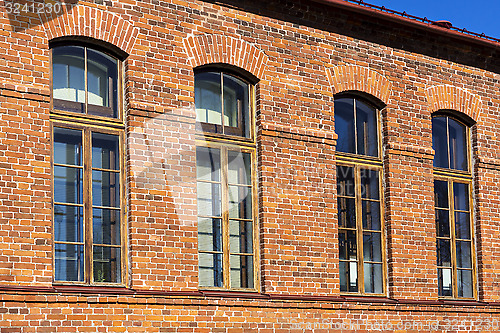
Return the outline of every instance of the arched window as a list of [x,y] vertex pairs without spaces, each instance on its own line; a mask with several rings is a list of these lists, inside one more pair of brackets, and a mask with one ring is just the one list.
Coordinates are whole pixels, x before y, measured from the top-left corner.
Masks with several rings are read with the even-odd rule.
[[197,190],[198,214],[199,287],[204,288],[233,289],[253,289],[257,288],[256,243],[255,159],[255,144],[253,122],[253,103],[254,89],[252,84],[244,78],[227,71],[210,69],[195,72],[195,102],[197,122]]
[[356,96],[339,96],[334,102],[335,124],[335,130],[338,135],[337,148],[337,193],[339,245],[340,289],[342,293],[375,294],[385,294],[384,228],[382,209],[383,201],[381,189],[382,173],[382,162],[380,148],[380,112],[372,103]]
[[53,155],[53,240],[54,246],[53,264],[54,270],[54,283],[68,283],[110,285],[125,284],[125,260],[126,256],[124,244],[124,163],[123,159],[124,127],[122,120],[120,83],[121,62],[116,58],[85,44],[52,45],[52,84],[51,95],[52,111],[51,115]]
[[446,114],[436,114],[432,119],[433,148],[435,152],[434,163],[434,182],[437,250],[438,284],[439,296],[458,298],[475,298],[475,275],[472,204],[472,176],[471,172],[469,128],[466,124]]
[[251,132],[251,128],[249,119],[250,115],[250,84],[242,79],[231,74],[220,71],[202,71],[195,74],[195,102],[197,121],[200,130],[212,133],[217,133],[230,136],[237,136],[250,138]]
[[120,62],[115,58],[103,52],[84,46],[65,45],[52,47],[52,103],[55,110],[67,111],[105,117],[118,118],[119,105],[122,101],[119,92]]

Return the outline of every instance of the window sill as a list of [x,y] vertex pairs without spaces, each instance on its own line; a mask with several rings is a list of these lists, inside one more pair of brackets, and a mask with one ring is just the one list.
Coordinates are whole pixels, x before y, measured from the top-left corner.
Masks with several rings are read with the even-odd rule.
[[137,290],[128,288],[124,286],[109,287],[99,286],[79,286],[59,285],[55,284],[50,287],[9,286],[9,285],[0,286],[0,292],[45,293],[56,293],[69,294],[74,293],[88,295],[102,294],[118,296],[141,296],[186,297],[208,297],[229,298],[252,299],[284,301],[334,302],[337,303],[347,302],[366,303],[381,303],[397,305],[421,305],[454,306],[491,306],[496,308],[500,307],[500,302],[483,302],[471,299],[462,300],[452,299],[423,300],[413,299],[395,299],[384,296],[347,295],[333,296],[298,295],[286,294],[268,294],[255,291],[206,290],[188,291]]

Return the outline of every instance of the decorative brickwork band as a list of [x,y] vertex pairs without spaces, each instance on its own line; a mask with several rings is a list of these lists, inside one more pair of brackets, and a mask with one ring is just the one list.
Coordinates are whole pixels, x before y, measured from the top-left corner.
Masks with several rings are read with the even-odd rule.
[[477,122],[480,116],[482,105],[481,99],[477,96],[463,89],[448,85],[440,85],[427,88],[425,92],[428,104],[429,112],[433,112],[444,109],[449,109],[461,112],[467,115],[472,119]]
[[266,70],[268,58],[262,51],[245,41],[231,37],[226,36],[205,34],[205,35],[188,36],[184,41],[184,45],[190,61],[193,68],[203,65],[214,63],[226,63],[244,69],[260,79],[262,78]]
[[119,16],[106,11],[87,6],[73,5],[74,6],[64,5],[64,14],[60,15],[53,12],[40,14],[41,19],[44,23],[44,26],[49,40],[59,37],[68,36],[85,36],[105,41],[116,46],[127,53],[130,54],[139,30],[133,26],[133,24],[125,20]]
[[334,93],[334,94],[346,91],[359,91],[367,93],[376,97],[386,104],[388,103],[391,92],[391,82],[383,75],[371,69],[354,65],[346,65],[327,69],[327,75]]

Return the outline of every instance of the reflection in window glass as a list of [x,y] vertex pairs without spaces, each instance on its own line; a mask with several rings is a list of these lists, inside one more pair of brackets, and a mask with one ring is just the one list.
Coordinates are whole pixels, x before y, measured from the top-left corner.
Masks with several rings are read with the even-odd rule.
[[85,48],[74,46],[68,46],[66,47],[62,47],[54,48],[52,53],[53,71],[53,98],[63,100],[74,102],[85,103]]
[[83,251],[83,245],[75,244],[62,244],[56,243],[54,247],[55,265],[55,281],[65,281],[84,282],[84,275],[85,263]]
[[121,283],[121,275],[120,268],[121,270],[120,247],[115,247],[93,246],[93,276],[94,282],[99,283]]
[[203,73],[195,74],[195,104],[197,119],[197,121],[220,125],[222,125],[222,111],[221,88],[221,77],[219,73],[214,73],[207,72]]

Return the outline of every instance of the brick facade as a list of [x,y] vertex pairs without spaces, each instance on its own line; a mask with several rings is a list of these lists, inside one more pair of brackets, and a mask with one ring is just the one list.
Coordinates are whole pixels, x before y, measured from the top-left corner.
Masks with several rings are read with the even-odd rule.
[[[404,20],[332,1],[329,5],[311,1],[254,1],[224,0],[218,3],[188,0],[146,1],[94,1],[66,4],[61,13],[11,13],[1,6],[0,45],[0,332],[322,332],[394,330],[409,332],[436,331],[500,331],[500,187],[500,84],[499,43],[450,32],[445,28],[410,24]],[[50,40],[81,37],[97,40],[124,55],[127,213],[127,280],[124,287],[71,286],[53,284],[52,195],[51,172]],[[198,288],[196,173],[196,148],[193,68],[212,64],[238,67],[256,82],[256,131],[258,191],[259,292],[205,291]],[[387,259],[387,298],[340,294],[337,220],[334,94],[353,91],[372,97],[381,105],[384,215]],[[473,188],[478,297],[474,302],[439,299],[437,282],[431,113],[444,109],[453,109],[475,122],[472,128]]]

